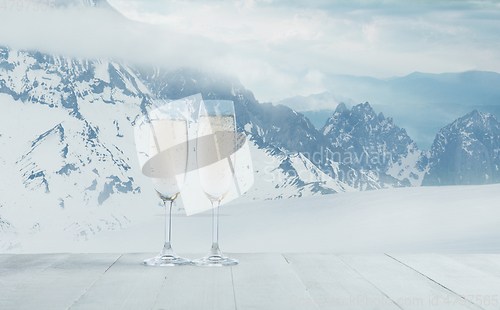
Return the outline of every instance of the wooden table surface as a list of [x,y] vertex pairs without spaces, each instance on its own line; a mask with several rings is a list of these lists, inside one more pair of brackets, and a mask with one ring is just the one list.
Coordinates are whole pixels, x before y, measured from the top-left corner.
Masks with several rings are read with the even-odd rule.
[[[378,309],[500,309],[500,255],[484,254],[322,254],[307,253],[295,254],[264,253],[254,254],[234,254],[230,256],[241,260],[238,266],[209,268],[189,266],[173,267],[147,267],[140,264],[145,259],[157,253],[130,254],[0,254],[0,309],[158,309]],[[187,255],[193,259],[199,256]]]

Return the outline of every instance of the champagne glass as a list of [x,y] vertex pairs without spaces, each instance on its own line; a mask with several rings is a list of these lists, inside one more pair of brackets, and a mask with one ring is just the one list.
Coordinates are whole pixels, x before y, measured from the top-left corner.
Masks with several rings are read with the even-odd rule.
[[179,195],[185,180],[188,157],[188,132],[187,121],[181,112],[186,107],[179,103],[173,102],[157,108],[151,111],[150,116],[149,151],[149,159],[147,163],[143,168],[143,173],[151,177],[157,194],[164,203],[165,211],[165,232],[164,245],[162,251],[156,256],[152,258],[144,260],[143,264],[150,266],[174,266],[191,264],[190,260],[176,255],[173,251],[171,245],[171,225],[172,219],[171,215],[173,202]]
[[238,264],[238,261],[230,258],[224,255],[219,248],[218,240],[219,208],[221,200],[227,195],[232,183],[234,171],[236,144],[236,134],[234,105],[232,101],[224,100],[212,100],[201,102],[198,118],[198,134],[196,150],[197,158],[198,172],[201,185],[205,193],[212,205],[212,246],[210,252],[203,258],[193,261],[193,264],[199,266],[225,266]]

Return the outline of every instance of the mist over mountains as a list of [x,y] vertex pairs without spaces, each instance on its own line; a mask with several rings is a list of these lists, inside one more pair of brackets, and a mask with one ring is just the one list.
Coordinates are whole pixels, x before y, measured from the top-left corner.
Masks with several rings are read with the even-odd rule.
[[371,77],[359,77],[347,75],[328,75],[323,80],[323,84],[330,91],[319,94],[310,95],[306,97],[297,96],[277,101],[276,104],[283,104],[308,116],[318,129],[324,126],[325,122],[334,111],[338,103],[344,102],[349,108],[360,102],[369,102],[376,109],[392,117],[400,126],[404,127],[421,149],[430,149],[436,134],[443,127],[475,109],[500,117],[500,74],[494,72],[480,71],[467,71],[467,72],[435,74],[415,72],[406,76],[387,79],[379,79]]

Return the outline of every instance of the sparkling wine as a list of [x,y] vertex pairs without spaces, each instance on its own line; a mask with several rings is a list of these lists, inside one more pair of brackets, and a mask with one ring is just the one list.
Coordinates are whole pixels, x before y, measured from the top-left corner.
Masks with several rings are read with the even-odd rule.
[[152,120],[151,124],[149,144],[149,167],[154,186],[156,190],[163,199],[174,199],[180,191],[184,183],[188,156],[187,129],[187,124],[186,120],[166,119]]
[[214,200],[219,200],[223,198],[230,188],[232,181],[234,168],[236,140],[235,129],[235,121],[234,116],[223,116],[201,115],[198,120],[197,158],[199,177],[201,185],[206,193]]

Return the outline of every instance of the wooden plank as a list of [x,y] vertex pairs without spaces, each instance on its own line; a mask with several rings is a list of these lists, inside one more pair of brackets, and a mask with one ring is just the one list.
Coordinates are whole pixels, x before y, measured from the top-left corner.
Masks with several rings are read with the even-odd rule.
[[[67,309],[84,293],[86,289],[104,273],[116,260],[121,254],[71,254],[61,259],[56,261],[46,268],[30,277],[29,281],[25,281],[10,292],[8,298],[2,304],[2,309],[45,309],[49,310],[54,309]],[[32,260],[37,260],[39,255],[31,255]]]
[[0,265],[4,263],[2,262],[9,260],[13,257],[19,254],[0,254]]
[[442,256],[444,256],[459,262],[473,268],[481,271],[488,274],[500,277],[500,254],[447,254]]
[[21,254],[17,255],[13,255],[5,258],[0,265],[0,309],[10,309],[6,306],[20,301],[12,297],[15,292],[19,290],[22,285],[37,277],[39,273],[58,261],[68,256],[68,254],[39,254],[35,255],[25,254]]
[[139,254],[125,254],[120,257],[107,272],[103,274],[69,309],[151,309],[155,304],[162,287],[168,277],[168,270],[171,268],[192,268],[191,266],[169,267],[152,267],[141,265],[142,261],[157,254],[158,253],[143,253]]
[[[294,300],[312,300],[311,296],[302,282],[291,266],[281,254],[260,254],[244,254],[232,255],[232,257],[240,260],[240,264],[232,267],[235,296],[236,305],[237,309],[292,309],[297,307]],[[305,304],[299,309],[313,309],[317,307],[312,304]]]
[[[198,310],[205,309],[214,309],[223,310],[228,309],[235,310],[235,306],[231,267],[200,267],[190,266],[178,268],[176,267],[167,269],[167,278],[163,284],[153,309],[161,310],[174,309]],[[204,255],[192,255],[188,257],[201,257]]]
[[[312,254],[305,253],[301,254],[284,254],[285,257],[307,288],[313,298],[312,302],[319,308],[350,309],[400,309],[394,302],[343,261],[336,255],[332,254]],[[294,302],[299,305],[306,303],[306,300]]]
[[465,298],[457,301],[466,304],[474,304],[484,309],[499,309],[500,305],[500,279],[497,277],[466,265],[458,261],[439,254],[390,254],[390,256],[427,277],[451,291]]
[[[231,267],[207,268],[188,266],[159,268],[142,266],[141,261],[156,254],[125,254],[116,260],[119,254],[66,254],[0,255],[0,309],[87,309],[297,309],[320,308],[363,309],[394,309],[399,302],[402,309],[466,309],[499,309],[500,305],[494,303],[493,296],[500,297],[500,255],[473,255],[399,254],[390,256],[378,254],[337,255],[333,254],[240,254],[232,256],[240,260],[240,265]],[[484,304],[488,295],[489,304]]]
[[[438,309],[481,309],[471,304],[460,305],[459,301],[460,297],[452,292],[423,276],[417,272],[387,256],[382,254],[363,254],[349,255],[339,255],[340,258],[355,270],[368,281],[376,287],[403,309],[421,309],[425,308]],[[456,299],[457,301],[453,306],[453,303]]]

